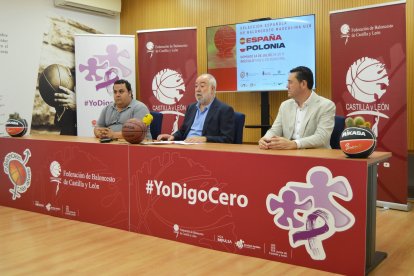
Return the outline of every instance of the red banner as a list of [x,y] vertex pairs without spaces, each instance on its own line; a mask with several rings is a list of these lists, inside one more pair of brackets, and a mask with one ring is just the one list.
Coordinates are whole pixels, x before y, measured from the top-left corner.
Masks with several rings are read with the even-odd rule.
[[[133,145],[122,143],[100,144],[94,139],[48,141],[29,138],[0,138],[0,158],[3,170],[0,174],[0,205],[137,232],[217,250],[293,264],[346,275],[365,275],[366,269],[372,269],[375,246],[375,208],[372,193],[366,193],[375,187],[376,163],[385,159],[389,154],[371,157],[375,160],[348,159],[339,151],[320,152],[316,149],[314,154],[298,151],[292,156],[260,151],[255,145],[228,145],[220,151],[214,144],[196,145],[192,149],[185,146],[153,146]],[[324,158],[308,157],[318,156],[318,151]]]
[[194,91],[195,83],[197,76],[197,60],[196,29],[192,28],[187,28],[183,29],[175,29],[142,31],[138,31],[138,55],[139,69],[140,99],[147,105],[150,110],[163,113],[163,133],[173,134],[176,131],[183,121],[187,105],[195,101]]
[[0,204],[2,205],[64,218],[88,222],[125,230],[129,230],[129,195],[128,186],[129,182],[128,159],[128,145],[109,145],[85,143],[71,143],[35,140],[4,139],[0,143],[7,143],[7,147],[0,147],[0,155],[4,173],[0,173]]
[[131,231],[233,253],[263,258],[348,275],[365,275],[365,257],[367,177],[367,167],[354,160],[333,160],[292,156],[281,156],[232,152],[206,151],[164,148],[158,147],[130,147],[131,185]]
[[407,162],[407,124],[406,101],[406,28],[405,3],[397,2],[383,5],[366,7],[343,11],[332,12],[330,16],[331,36],[332,97],[337,107],[337,114],[347,116],[347,125],[360,125],[371,128],[377,137],[377,150],[392,152],[392,158],[381,166],[378,173],[378,200],[402,204],[407,204],[407,187],[408,183]]

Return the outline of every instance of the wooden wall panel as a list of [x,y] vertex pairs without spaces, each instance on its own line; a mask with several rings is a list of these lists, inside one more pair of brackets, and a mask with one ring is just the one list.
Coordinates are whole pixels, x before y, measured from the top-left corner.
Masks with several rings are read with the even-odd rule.
[[407,22],[406,26],[407,30],[407,100],[408,132],[408,148],[410,151],[414,151],[414,97],[414,35],[414,0],[408,0],[406,7],[406,18]]
[[[136,30],[185,27],[197,27],[198,31],[197,45],[198,61],[198,73],[205,72],[207,68],[205,37],[206,27],[216,25],[245,22],[250,19],[266,17],[276,18],[310,14],[316,14],[316,49],[317,55],[316,66],[316,89],[317,93],[326,97],[331,98],[330,47],[329,18],[330,11],[390,2],[385,0],[276,0],[262,0],[258,1],[240,0],[122,0],[121,27],[121,34],[136,34]],[[407,86],[408,126],[414,125],[414,98],[413,31],[414,27],[413,18],[414,0],[407,0]],[[260,93],[255,92],[249,93],[229,93],[219,93],[218,98],[233,106],[236,110],[246,114],[246,124],[260,124]],[[273,121],[278,110],[280,103],[287,98],[286,92],[270,92],[270,121]],[[260,137],[260,129],[244,129],[244,142],[256,143]],[[408,138],[409,150],[414,150],[414,128],[409,128]]]

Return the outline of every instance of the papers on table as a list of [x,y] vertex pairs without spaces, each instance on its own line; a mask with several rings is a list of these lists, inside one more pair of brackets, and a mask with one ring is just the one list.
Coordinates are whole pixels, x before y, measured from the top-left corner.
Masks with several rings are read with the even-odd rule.
[[141,142],[141,144],[148,145],[161,145],[172,144],[189,145],[197,144],[201,144],[203,143],[199,143],[193,142],[191,143],[183,141],[143,141],[145,142]]

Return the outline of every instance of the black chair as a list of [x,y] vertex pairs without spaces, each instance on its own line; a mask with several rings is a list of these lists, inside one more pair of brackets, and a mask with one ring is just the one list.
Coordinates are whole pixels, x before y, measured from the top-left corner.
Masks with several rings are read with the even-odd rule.
[[336,114],[335,118],[335,122],[333,131],[331,135],[330,141],[330,145],[332,149],[340,149],[340,138],[341,134],[345,127],[345,117],[343,116],[337,116]]
[[233,143],[236,144],[242,144],[243,138],[243,132],[245,121],[245,114],[239,112],[235,112],[234,114],[235,128],[234,135],[234,139]]
[[152,138],[153,139],[157,139],[158,135],[161,134],[163,117],[163,114],[159,112],[154,111],[150,111],[151,115],[153,116],[153,120],[150,125],[150,130]]

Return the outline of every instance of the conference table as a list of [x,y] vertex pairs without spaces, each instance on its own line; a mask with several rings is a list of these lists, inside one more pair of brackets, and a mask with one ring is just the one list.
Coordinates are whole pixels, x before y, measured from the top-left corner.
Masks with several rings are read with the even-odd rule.
[[386,253],[375,251],[377,168],[379,164],[392,156],[387,152],[374,152],[369,158],[357,159],[347,158],[341,150],[319,149],[291,150],[260,150],[257,145],[246,145],[205,143],[188,145],[176,144],[130,144],[122,140],[104,144],[94,138],[47,135],[35,135],[16,138],[0,136],[0,157],[3,164],[3,171],[0,175],[0,205],[91,223],[154,236],[216,250],[250,256],[348,275],[365,275],[386,257]]

